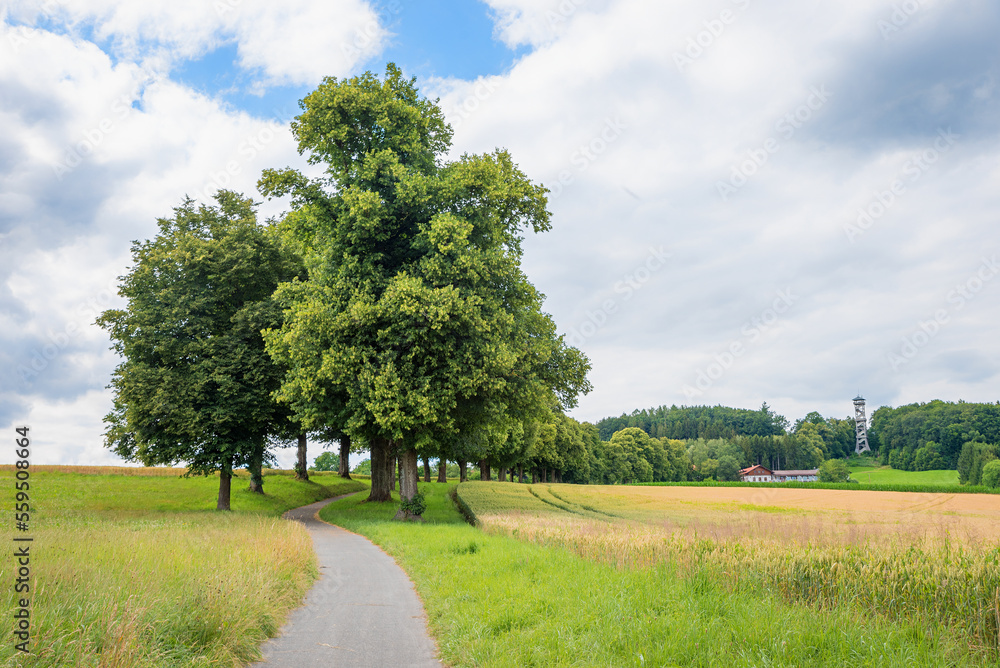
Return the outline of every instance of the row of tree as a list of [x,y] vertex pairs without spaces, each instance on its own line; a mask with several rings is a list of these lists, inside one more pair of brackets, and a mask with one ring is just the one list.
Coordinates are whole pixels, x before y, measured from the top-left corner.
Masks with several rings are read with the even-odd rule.
[[313,179],[294,169],[266,170],[257,186],[266,197],[291,197],[291,211],[267,226],[258,224],[253,201],[235,193],[220,192],[217,206],[197,206],[188,199],[161,226],[156,239],[133,245],[134,265],[119,285],[128,307],[105,312],[100,318],[123,361],[113,374],[114,410],[107,417],[107,443],[122,457],[152,465],[186,462],[194,473],[220,472],[219,508],[228,508],[233,467],[248,466],[259,491],[261,466],[273,459],[273,447],[299,437],[299,472],[305,476],[304,438],[307,432],[341,444],[342,451],[368,449],[372,468],[370,501],[388,501],[399,469],[402,518],[419,508],[417,486],[419,457],[534,468],[557,472],[584,458],[579,425],[563,415],[589,387],[587,357],[565,343],[521,267],[523,232],[550,229],[545,187],[530,182],[504,150],[446,161],[452,133],[436,103],[420,96],[415,84],[390,63],[382,80],[371,73],[349,79],[328,78],[300,103],[303,111],[290,125],[301,152],[324,172]]

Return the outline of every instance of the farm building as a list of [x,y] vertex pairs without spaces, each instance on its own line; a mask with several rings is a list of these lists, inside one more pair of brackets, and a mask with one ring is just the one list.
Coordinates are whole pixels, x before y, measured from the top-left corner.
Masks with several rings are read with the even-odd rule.
[[804,470],[771,470],[760,465],[757,465],[740,470],[740,480],[746,482],[787,482],[791,481],[808,482],[814,482],[818,480],[818,469]]
[[773,482],[773,472],[770,470],[760,465],[757,465],[740,470],[740,479],[744,482]]

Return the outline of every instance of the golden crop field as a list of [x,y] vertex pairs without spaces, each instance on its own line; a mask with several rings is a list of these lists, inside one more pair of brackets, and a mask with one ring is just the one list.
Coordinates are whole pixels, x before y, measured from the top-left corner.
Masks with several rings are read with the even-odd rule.
[[763,583],[786,599],[820,606],[854,606],[862,614],[926,620],[929,625],[947,625],[965,634],[971,646],[996,649],[1000,644],[1000,497],[994,495],[948,494],[734,487],[647,487],[493,483],[465,483],[457,491],[487,532],[505,534],[534,542],[565,547],[585,557],[627,568],[674,568],[680,576],[708,576],[738,592],[743,582]]

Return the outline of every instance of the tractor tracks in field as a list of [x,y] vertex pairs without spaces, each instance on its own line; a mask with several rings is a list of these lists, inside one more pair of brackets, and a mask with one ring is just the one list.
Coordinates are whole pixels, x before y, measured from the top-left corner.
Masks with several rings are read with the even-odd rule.
[[623,519],[621,516],[594,508],[590,506],[573,502],[558,494],[549,485],[545,488],[548,493],[553,499],[547,498],[535,490],[535,485],[530,485],[527,490],[539,500],[561,510],[586,517],[590,517],[603,520]]

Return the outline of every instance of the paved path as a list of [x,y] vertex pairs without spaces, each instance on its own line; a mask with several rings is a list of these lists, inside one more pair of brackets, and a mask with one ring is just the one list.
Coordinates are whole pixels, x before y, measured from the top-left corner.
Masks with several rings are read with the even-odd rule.
[[428,633],[423,607],[408,577],[395,561],[367,539],[321,521],[316,516],[320,509],[340,496],[288,511],[284,517],[304,522],[312,537],[320,568],[320,577],[308,593],[303,606],[293,611],[278,637],[267,641],[261,649],[265,660],[252,665],[272,668],[300,668],[346,666],[441,667],[435,658],[436,648]]

